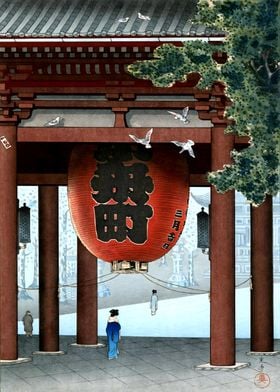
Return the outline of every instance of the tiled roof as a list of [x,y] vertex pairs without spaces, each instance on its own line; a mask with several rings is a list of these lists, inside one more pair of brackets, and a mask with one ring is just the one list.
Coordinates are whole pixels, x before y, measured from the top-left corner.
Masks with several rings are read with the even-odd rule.
[[[204,26],[192,24],[190,20],[195,16],[197,0],[0,0],[0,38],[21,38],[28,37],[32,38],[79,37],[87,38],[94,37],[108,37],[121,36],[126,37],[133,36],[176,36],[180,37],[197,36],[216,36],[222,34]],[[142,19],[141,15],[148,16],[150,19]],[[126,22],[124,18],[129,18]]]

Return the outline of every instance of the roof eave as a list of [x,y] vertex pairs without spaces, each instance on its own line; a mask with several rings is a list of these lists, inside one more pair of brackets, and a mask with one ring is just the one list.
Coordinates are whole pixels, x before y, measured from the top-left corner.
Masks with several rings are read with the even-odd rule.
[[13,45],[23,44],[25,43],[37,45],[52,44],[58,44],[64,46],[69,44],[76,45],[88,43],[88,44],[115,43],[145,43],[162,42],[160,43],[169,42],[182,42],[193,41],[197,40],[212,43],[220,43],[225,40],[225,36],[180,36],[150,37],[125,37],[109,37],[87,38],[47,38],[42,37],[38,38],[0,38],[0,47],[4,44]]

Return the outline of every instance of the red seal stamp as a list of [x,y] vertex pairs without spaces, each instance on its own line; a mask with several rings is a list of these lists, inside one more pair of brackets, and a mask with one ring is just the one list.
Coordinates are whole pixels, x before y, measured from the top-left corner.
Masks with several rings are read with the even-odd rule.
[[255,376],[254,382],[257,387],[261,388],[265,388],[269,386],[270,382],[270,378],[267,373],[261,372]]

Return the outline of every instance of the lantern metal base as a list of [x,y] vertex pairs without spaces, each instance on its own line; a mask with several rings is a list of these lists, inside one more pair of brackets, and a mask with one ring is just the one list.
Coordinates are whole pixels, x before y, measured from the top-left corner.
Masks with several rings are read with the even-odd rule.
[[114,261],[112,264],[112,272],[125,273],[135,273],[139,272],[143,273],[148,272],[148,263],[146,262],[132,261],[121,260],[123,261]]

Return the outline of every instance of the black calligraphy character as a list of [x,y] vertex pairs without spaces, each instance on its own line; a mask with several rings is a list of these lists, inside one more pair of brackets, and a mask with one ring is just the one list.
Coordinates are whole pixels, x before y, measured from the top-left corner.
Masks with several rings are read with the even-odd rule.
[[175,220],[173,222],[172,229],[175,229],[177,232],[179,230],[180,222],[181,221]]
[[168,241],[171,242],[173,241],[175,237],[175,234],[176,233],[172,232],[168,234]]
[[164,243],[162,246],[162,248],[167,249],[168,249],[170,245],[168,243]]
[[179,218],[183,216],[183,212],[184,211],[180,210],[177,209],[175,213],[175,217],[178,217]]
[[101,204],[95,207],[96,219],[96,227],[99,239],[105,242],[114,239],[120,242],[124,241],[127,237],[133,242],[139,244],[144,243],[147,239],[147,221],[152,215],[152,207],[147,205],[139,206],[135,206],[120,204],[122,205],[105,205]]
[[130,158],[127,148],[118,151],[112,148],[103,149],[94,155],[99,157],[103,161],[98,163],[97,168],[91,180],[92,196],[99,204],[95,207],[95,214],[97,235],[99,239],[106,242],[112,239],[119,241],[124,241],[127,237],[133,242],[138,244],[143,243],[147,240],[147,225],[148,219],[152,217],[153,213],[152,207],[145,204],[149,199],[148,194],[152,192],[154,188],[153,182],[151,177],[146,175],[148,171],[147,165],[143,163],[136,163],[130,164],[126,162]]

